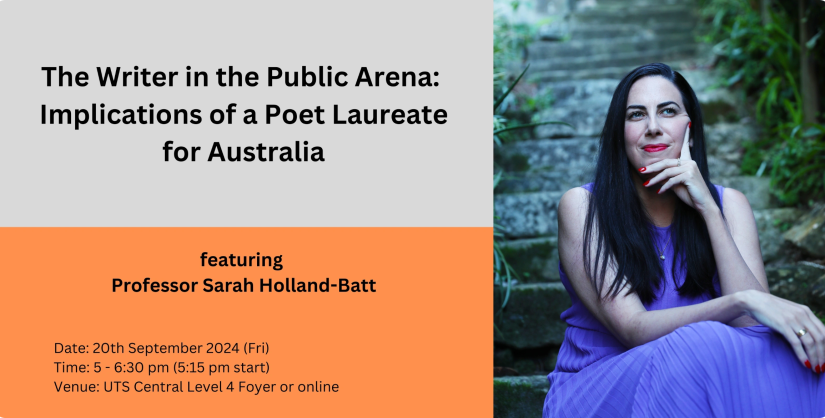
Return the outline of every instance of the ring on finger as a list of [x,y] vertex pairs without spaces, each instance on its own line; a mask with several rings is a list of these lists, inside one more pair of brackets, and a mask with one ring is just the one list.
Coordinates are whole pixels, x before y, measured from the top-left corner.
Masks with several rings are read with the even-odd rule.
[[801,338],[808,333],[808,330],[804,328],[794,332],[799,338]]
[[680,165],[680,159],[681,158],[677,159],[677,167],[681,166]]

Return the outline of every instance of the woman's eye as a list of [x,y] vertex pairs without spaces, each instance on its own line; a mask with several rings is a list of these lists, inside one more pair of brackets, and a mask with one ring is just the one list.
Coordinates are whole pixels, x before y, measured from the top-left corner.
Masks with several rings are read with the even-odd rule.
[[638,112],[632,112],[630,115],[629,113],[629,118],[634,119],[643,116],[643,114],[644,113],[636,111]]
[[667,108],[663,110],[663,113],[667,115],[675,115],[676,113],[675,109],[669,108]]

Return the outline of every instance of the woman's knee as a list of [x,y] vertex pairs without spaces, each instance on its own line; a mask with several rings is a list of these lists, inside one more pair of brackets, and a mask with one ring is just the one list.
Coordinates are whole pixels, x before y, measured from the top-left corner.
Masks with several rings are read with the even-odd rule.
[[671,343],[683,346],[685,350],[701,356],[720,356],[724,357],[729,354],[726,348],[729,344],[731,327],[723,323],[716,321],[703,321],[682,326],[669,335]]

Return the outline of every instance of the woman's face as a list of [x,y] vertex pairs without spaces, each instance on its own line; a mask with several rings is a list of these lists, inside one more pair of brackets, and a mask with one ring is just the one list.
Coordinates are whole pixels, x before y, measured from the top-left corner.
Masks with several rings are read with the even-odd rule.
[[685,132],[690,121],[685,109],[680,92],[673,83],[661,76],[647,76],[636,81],[631,87],[626,108],[624,129],[626,153],[632,166],[637,169],[668,158],[679,158]]

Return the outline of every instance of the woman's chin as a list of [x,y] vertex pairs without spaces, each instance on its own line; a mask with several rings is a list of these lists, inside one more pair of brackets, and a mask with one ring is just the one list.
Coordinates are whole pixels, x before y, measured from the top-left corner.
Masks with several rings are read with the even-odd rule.
[[648,166],[653,164],[664,160],[678,157],[670,155],[665,155],[665,151],[661,153],[659,153],[648,155],[645,159],[644,157],[642,162]]

